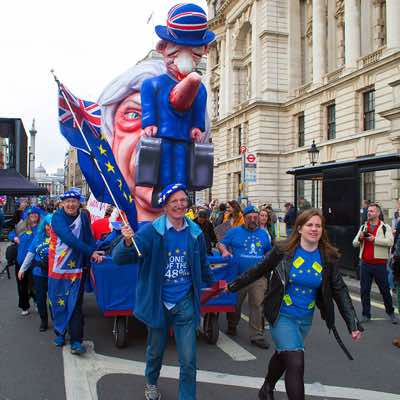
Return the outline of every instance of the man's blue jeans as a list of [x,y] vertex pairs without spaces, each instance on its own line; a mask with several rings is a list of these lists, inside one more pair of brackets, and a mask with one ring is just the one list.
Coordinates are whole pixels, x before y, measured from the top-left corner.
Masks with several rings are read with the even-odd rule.
[[384,302],[386,313],[390,315],[394,313],[393,303],[389,288],[386,265],[368,264],[362,261],[360,267],[360,283],[362,307],[362,315],[371,319],[371,311],[370,296],[372,281],[374,279],[380,291]]
[[148,383],[153,385],[157,384],[161,369],[164,351],[167,343],[169,327],[173,327],[178,354],[180,367],[179,392],[178,400],[194,400],[196,397],[196,321],[193,302],[193,294],[191,293],[180,301],[175,307],[170,310],[165,309],[165,313],[167,322],[166,326],[160,329],[149,328],[146,355],[146,365],[145,374]]

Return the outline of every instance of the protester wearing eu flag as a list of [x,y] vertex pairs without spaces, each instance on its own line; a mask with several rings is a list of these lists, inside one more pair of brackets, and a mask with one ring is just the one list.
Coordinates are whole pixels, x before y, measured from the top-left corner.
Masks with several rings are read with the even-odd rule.
[[142,255],[140,259],[132,246],[133,230],[126,225],[121,229],[124,239],[115,248],[113,254],[113,262],[117,264],[140,263],[136,294],[135,316],[144,322],[149,328],[146,356],[146,371],[145,399],[156,400],[161,397],[157,384],[162,364],[163,355],[167,342],[169,327],[173,327],[180,364],[179,400],[194,400],[196,396],[196,330],[200,321],[200,290],[202,282],[212,285],[212,278],[207,259],[207,252],[204,236],[199,226],[185,216],[188,204],[188,198],[183,184],[172,184],[165,187],[159,196],[159,203],[165,214],[140,229],[135,235],[135,241]]
[[61,196],[62,208],[55,212],[52,219],[52,230],[49,251],[49,273],[48,292],[56,337],[55,342],[56,346],[63,346],[65,342],[65,335],[68,328],[69,330],[72,354],[83,354],[86,350],[82,344],[83,334],[83,319],[82,308],[86,271],[90,264],[90,259],[96,262],[101,262],[103,253],[95,250],[95,242],[90,227],[90,221],[85,213],[80,212],[80,194],[75,191],[68,191]]
[[21,232],[17,235],[15,231],[10,232],[9,236],[9,240],[13,241],[18,244],[17,251],[17,258],[15,268],[16,277],[19,300],[18,307],[22,310],[20,315],[27,316],[29,313],[30,306],[29,295],[29,288],[30,274],[25,274],[22,279],[18,279],[18,274],[21,266],[29,250],[29,248],[35,237],[42,212],[39,208],[33,206],[26,209],[23,215],[23,222],[21,225]]
[[19,271],[18,276],[19,281],[23,279],[26,271],[30,268],[32,269],[33,282],[36,294],[36,303],[41,321],[39,329],[42,332],[46,331],[48,327],[47,296],[48,286],[48,253],[50,238],[51,222],[52,214],[49,214],[44,217],[39,226],[34,239],[31,244]]
[[[217,244],[217,248],[221,251],[222,256],[232,256],[239,261],[240,274],[252,268],[263,259],[264,255],[271,249],[270,237],[263,229],[259,228],[259,217],[258,210],[253,206],[248,206],[243,211],[245,223],[237,227],[230,229],[223,240]],[[227,333],[232,336],[236,336],[237,326],[241,318],[241,308],[246,296],[248,296],[249,308],[249,330],[250,342],[254,345],[266,349],[269,345],[264,336],[264,319],[262,313],[262,306],[263,298],[266,286],[266,280],[262,279],[244,289],[239,292],[235,312],[227,314],[228,324],[228,328]]]

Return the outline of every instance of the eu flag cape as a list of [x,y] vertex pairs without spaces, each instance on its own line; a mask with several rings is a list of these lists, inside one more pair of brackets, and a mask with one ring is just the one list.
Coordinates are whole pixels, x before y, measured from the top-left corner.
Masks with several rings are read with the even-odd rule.
[[[58,334],[64,335],[66,331],[77,301],[82,277],[82,256],[69,247],[59,239],[52,229],[50,238],[49,253],[48,286],[48,294],[54,328]],[[80,213],[70,226],[72,235],[78,238],[81,236],[82,223]]]

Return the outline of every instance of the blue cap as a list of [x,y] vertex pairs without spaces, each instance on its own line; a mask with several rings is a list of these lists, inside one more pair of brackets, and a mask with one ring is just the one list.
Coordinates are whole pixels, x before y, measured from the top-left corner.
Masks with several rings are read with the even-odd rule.
[[256,213],[258,214],[259,212],[255,206],[251,205],[250,205],[246,207],[245,207],[243,211],[243,215],[246,215],[252,213]]
[[69,190],[60,196],[61,201],[62,200],[65,200],[70,198],[79,199],[77,200],[81,201],[81,194],[78,192],[74,190]]
[[176,184],[171,184],[166,186],[159,194],[158,199],[158,203],[160,206],[164,206],[171,195],[176,192],[181,191],[186,191],[186,187],[184,184],[178,183],[174,183]]

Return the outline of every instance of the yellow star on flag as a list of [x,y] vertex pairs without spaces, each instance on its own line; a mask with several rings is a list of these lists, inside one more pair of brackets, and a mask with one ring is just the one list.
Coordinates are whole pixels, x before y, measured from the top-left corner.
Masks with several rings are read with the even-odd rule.
[[293,265],[297,270],[305,261],[302,257],[301,258],[300,256],[295,259],[297,260],[294,260]]
[[129,203],[132,203],[133,201],[132,195],[130,193],[129,198]]
[[108,161],[109,162],[105,163],[105,165],[107,168],[107,172],[111,172],[111,170],[114,174],[115,172],[115,170],[113,165]]
[[107,137],[102,131],[100,138],[102,140],[107,141]]
[[125,191],[124,193],[123,191],[123,195],[126,200],[128,200],[128,196]]
[[257,242],[256,245],[257,247],[261,247],[261,242]]
[[102,144],[99,145],[101,146],[97,146],[99,150],[101,155],[103,155],[107,153],[107,150],[103,148]]
[[180,253],[180,249],[178,248],[174,251],[178,254]]
[[117,181],[119,185],[119,189],[122,190],[122,180],[121,179],[117,179]]
[[68,268],[74,269],[76,266],[76,261],[74,260],[70,260],[67,265],[70,267]]
[[57,304],[60,306],[65,306],[65,300],[61,298],[57,301]]

